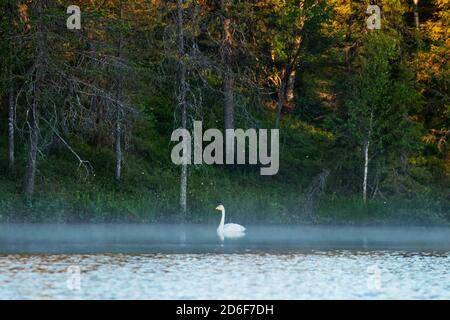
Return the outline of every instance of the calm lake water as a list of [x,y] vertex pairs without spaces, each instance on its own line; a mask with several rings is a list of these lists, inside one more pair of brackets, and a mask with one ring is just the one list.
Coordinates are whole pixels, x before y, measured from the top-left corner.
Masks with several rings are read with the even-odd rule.
[[450,258],[448,253],[374,252],[328,251],[324,252],[273,254],[264,253],[238,254],[150,254],[130,255],[120,254],[106,255],[102,254],[84,255],[0,255],[0,299],[450,299]]
[[221,243],[215,235],[215,226],[85,225],[70,226],[54,225],[0,225],[0,299],[450,299],[450,230],[443,228],[350,228],[328,227],[250,227],[246,238]]

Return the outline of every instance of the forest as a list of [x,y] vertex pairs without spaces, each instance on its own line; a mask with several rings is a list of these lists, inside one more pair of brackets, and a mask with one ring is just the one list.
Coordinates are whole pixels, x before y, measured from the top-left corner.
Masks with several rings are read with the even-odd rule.
[[[218,220],[213,208],[222,203],[231,217],[246,223],[443,225],[450,223],[450,104],[449,100],[450,0],[381,0],[373,1],[321,0],[0,0],[0,222],[172,222],[207,223]],[[176,128],[192,129],[195,121],[202,121],[203,128],[232,129],[279,129],[279,171],[274,175],[260,175],[260,166],[247,164],[174,164],[171,160],[171,134]],[[379,17],[367,9],[370,4],[380,7]],[[81,9],[77,20],[77,10],[67,10],[72,5]]]

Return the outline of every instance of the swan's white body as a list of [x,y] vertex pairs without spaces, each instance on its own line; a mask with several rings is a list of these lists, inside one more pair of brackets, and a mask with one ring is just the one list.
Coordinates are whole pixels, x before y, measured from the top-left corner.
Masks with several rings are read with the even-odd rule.
[[238,224],[232,223],[225,224],[225,210],[223,206],[224,205],[220,205],[215,209],[221,211],[222,216],[221,219],[220,223],[217,229],[217,234],[222,241],[226,238],[237,238],[245,236],[245,232],[246,228]]

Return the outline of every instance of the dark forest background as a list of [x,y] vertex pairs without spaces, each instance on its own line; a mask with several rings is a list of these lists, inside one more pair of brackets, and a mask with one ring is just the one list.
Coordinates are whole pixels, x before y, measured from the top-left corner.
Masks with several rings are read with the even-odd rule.
[[[96,222],[109,221],[151,222],[158,221],[177,221],[208,222],[217,218],[212,211],[221,202],[235,221],[259,223],[355,223],[444,224],[450,221],[450,149],[449,58],[450,2],[446,0],[419,0],[416,7],[412,1],[286,0],[245,1],[173,0],[60,0],[0,0],[0,221]],[[193,165],[177,167],[170,160],[172,131],[180,127],[191,128],[193,120],[202,120],[204,128],[280,128],[280,172],[274,176],[260,176],[258,166]],[[369,30],[366,25],[368,4],[378,4],[381,9],[381,30]],[[78,5],[81,9],[81,30],[67,30],[68,5]],[[419,16],[419,27],[414,20],[415,10]]]

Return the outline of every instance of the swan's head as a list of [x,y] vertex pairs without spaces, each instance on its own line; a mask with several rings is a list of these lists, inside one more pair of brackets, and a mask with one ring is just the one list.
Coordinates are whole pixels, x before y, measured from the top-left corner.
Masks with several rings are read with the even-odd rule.
[[221,212],[225,210],[223,205],[220,205],[216,207],[215,210],[221,211]]

